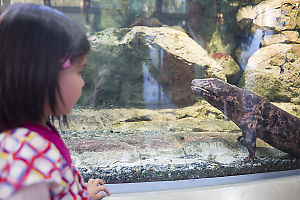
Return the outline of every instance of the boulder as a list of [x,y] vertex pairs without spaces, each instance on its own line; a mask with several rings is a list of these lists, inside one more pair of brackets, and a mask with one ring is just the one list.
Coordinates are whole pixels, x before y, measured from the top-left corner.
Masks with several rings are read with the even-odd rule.
[[298,14],[300,10],[299,4],[299,0],[267,0],[255,6],[250,6],[240,9],[237,15],[237,20],[241,22],[244,21],[252,23],[252,30],[259,28],[263,30],[261,46],[249,59],[244,73],[245,81],[245,88],[250,90],[272,101],[299,103],[300,87],[299,74],[300,68],[299,63],[300,41],[298,29],[300,27]]
[[245,72],[245,88],[266,98],[270,101],[290,102],[295,103],[300,103],[299,95],[300,97],[300,80],[299,76],[300,66],[300,44],[274,44],[269,46],[261,48],[252,55],[249,60]]
[[246,21],[247,22],[252,22],[256,26],[262,29],[267,30],[274,30],[277,32],[279,31],[295,29],[300,27],[300,21],[298,16],[299,10],[299,0],[268,0],[263,2],[262,2],[255,6],[248,6],[240,9],[237,14],[236,18],[238,22]]
[[115,29],[108,29],[90,36],[92,51],[90,55],[88,71],[84,74],[86,82],[85,98],[81,103],[96,106],[100,104],[115,104],[119,102],[126,105],[143,103],[143,83],[145,67],[158,82],[162,85],[162,89],[176,105],[189,105],[193,103],[190,88],[190,83],[192,79],[197,78],[214,77],[226,80],[223,67],[218,64],[214,59],[209,57],[206,51],[198,44],[182,31],[167,27],[155,27],[135,26],[131,28]]
[[273,44],[284,43],[300,43],[299,32],[295,31],[283,31],[277,34],[264,36],[262,42],[261,41],[262,46],[268,46]]
[[207,77],[217,77],[221,79],[225,80],[225,77],[223,73],[223,68],[219,65],[211,58],[209,57],[207,53],[198,43],[193,40],[185,33],[181,31],[166,27],[153,28],[141,26],[136,26],[131,29],[131,32],[136,35],[143,34],[144,39],[147,46],[151,48],[156,45],[157,45],[163,49],[167,52],[172,54],[176,56],[179,60],[183,60],[192,67],[206,67]]

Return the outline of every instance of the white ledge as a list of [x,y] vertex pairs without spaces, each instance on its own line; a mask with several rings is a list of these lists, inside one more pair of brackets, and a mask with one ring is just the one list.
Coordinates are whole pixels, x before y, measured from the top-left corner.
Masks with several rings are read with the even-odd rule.
[[284,199],[291,200],[299,200],[300,178],[300,169],[294,170],[246,175],[220,177],[184,180],[134,183],[108,184],[106,185],[112,194],[110,197],[106,197],[105,200],[154,200],[181,200],[179,199],[188,200],[198,199],[223,200],[254,200],[280,200]]

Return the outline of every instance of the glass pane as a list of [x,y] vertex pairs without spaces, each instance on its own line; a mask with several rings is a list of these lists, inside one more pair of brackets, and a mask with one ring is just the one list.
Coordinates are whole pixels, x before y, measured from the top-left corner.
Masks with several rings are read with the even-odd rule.
[[[121,0],[93,0],[89,1],[71,0],[50,0],[50,5],[64,12],[83,26],[86,30],[92,45],[88,63],[83,73],[85,84],[82,97],[70,115],[70,127],[62,127],[62,136],[71,152],[73,160],[86,180],[93,177],[99,177],[107,183],[172,180],[222,176],[294,169],[299,168],[300,164],[294,157],[300,157],[300,87],[299,0],[268,1],[250,0]],[[1,0],[1,9],[11,3],[31,3],[44,4],[45,1],[7,1]],[[196,84],[195,92],[191,90],[191,82],[195,79],[206,79]],[[206,78],[217,78],[223,82]]]

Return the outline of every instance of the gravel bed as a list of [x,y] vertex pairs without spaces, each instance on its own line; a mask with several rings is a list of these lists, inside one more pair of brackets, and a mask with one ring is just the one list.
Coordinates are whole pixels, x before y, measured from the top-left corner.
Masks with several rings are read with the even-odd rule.
[[300,167],[300,162],[295,159],[285,159],[281,160],[273,159],[260,158],[255,161],[247,163],[243,162],[234,162],[230,164],[224,164],[206,161],[189,164],[182,164],[154,165],[136,166],[132,167],[126,166],[111,168],[104,168],[98,167],[88,168],[80,167],[79,170],[86,182],[91,178],[99,177],[106,183],[118,183],[162,181],[203,178],[214,177],[218,177],[234,175],[248,174],[288,170],[299,169]]
[[[62,137],[69,146],[76,165],[86,182],[91,178],[100,178],[106,183],[129,183],[140,182],[163,181],[217,177],[278,171],[300,169],[300,160],[291,158],[287,155],[279,153],[271,153],[272,148],[259,148],[258,152],[263,149],[267,150],[267,154],[258,155],[257,159],[252,162],[244,162],[243,160],[247,154],[241,152],[246,150],[233,143],[229,147],[233,147],[232,153],[225,153],[222,148],[220,151],[225,154],[230,162],[224,163],[223,161],[211,159],[201,151],[194,150],[188,153],[171,155],[169,154],[164,154],[160,157],[155,154],[151,157],[150,153],[146,158],[141,157],[139,162],[135,162],[128,160],[117,160],[113,157],[125,149],[125,155],[134,154],[133,147],[140,151],[149,152],[151,149],[156,151],[161,146],[151,146],[144,150],[139,147],[147,138],[158,138],[164,135],[173,134],[166,132],[165,133],[154,131],[129,131],[91,130],[84,130],[80,131],[62,131]],[[186,143],[182,146],[191,148],[198,147],[201,143],[203,139]],[[216,137],[211,141],[223,141],[223,135],[227,133],[216,134],[211,134]],[[185,138],[189,136],[193,139],[191,132]],[[196,133],[203,136],[206,133]],[[137,140],[128,140],[137,137]],[[103,164],[102,160],[106,162],[107,160],[107,164]],[[228,146],[224,145],[225,151]],[[229,136],[234,133],[228,133]],[[175,133],[173,137],[177,137]],[[169,164],[170,157],[172,158]]]

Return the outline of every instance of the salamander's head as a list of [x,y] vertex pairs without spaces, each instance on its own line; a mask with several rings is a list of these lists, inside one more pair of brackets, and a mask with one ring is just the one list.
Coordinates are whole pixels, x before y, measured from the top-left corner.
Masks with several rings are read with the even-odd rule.
[[233,95],[233,90],[237,89],[238,88],[229,84],[228,83],[216,78],[208,78],[206,79],[194,79],[191,84],[191,88],[194,93],[199,95],[201,96],[207,101],[214,106],[220,109],[221,108],[228,97]]
[[220,96],[221,95],[220,93],[224,90],[227,83],[218,79],[214,78],[208,78],[206,79],[194,79],[191,84],[191,88],[193,92],[204,97],[209,96],[216,95]]

